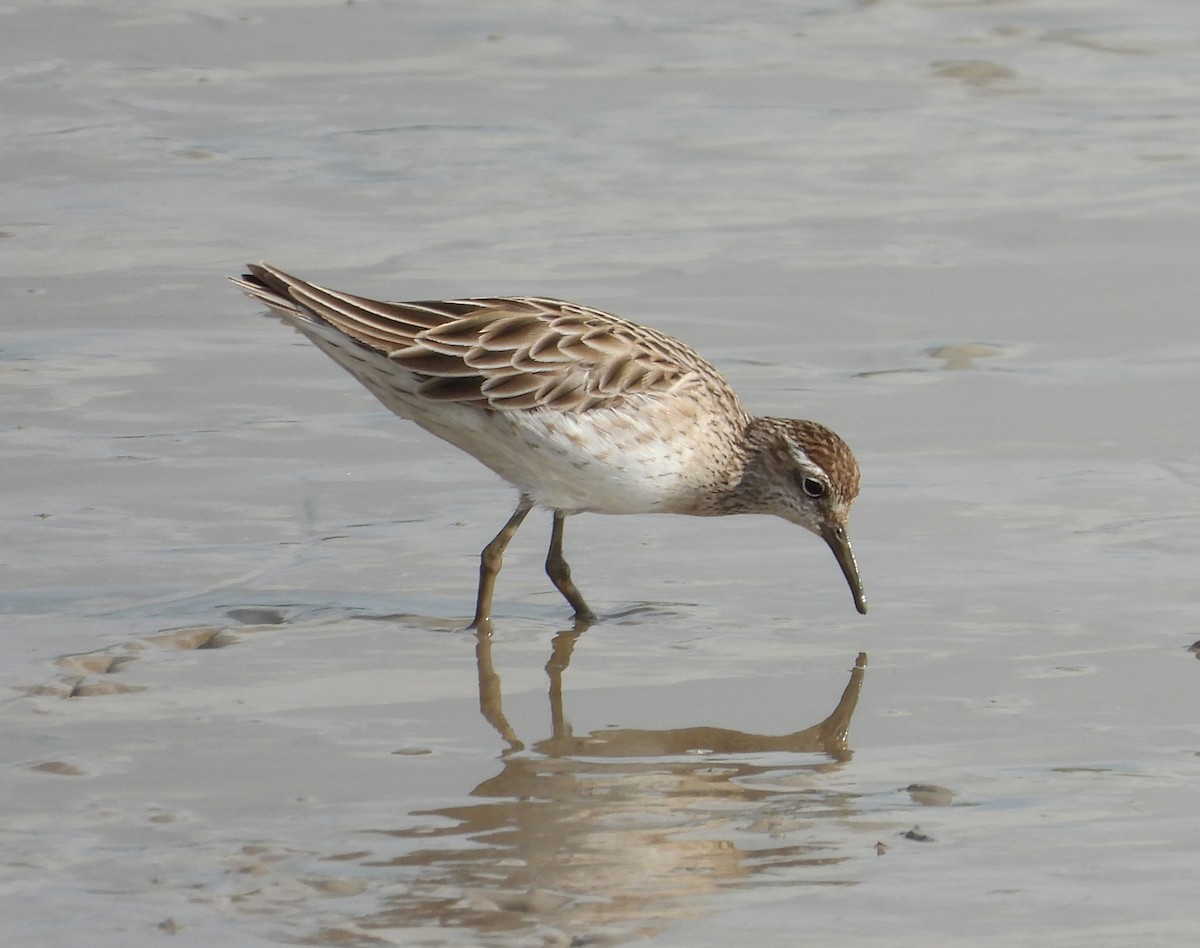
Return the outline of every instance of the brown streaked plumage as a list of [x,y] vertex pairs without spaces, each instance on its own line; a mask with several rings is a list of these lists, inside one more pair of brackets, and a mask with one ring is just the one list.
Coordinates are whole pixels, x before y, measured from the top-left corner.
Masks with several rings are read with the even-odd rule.
[[466,451],[519,489],[515,513],[482,553],[474,626],[489,624],[494,586],[506,545],[534,505],[554,512],[546,572],[581,620],[595,618],[573,582],[561,548],[567,514],[664,512],[706,516],[753,513],[778,515],[821,536],[834,552],[861,614],[868,609],[846,531],[847,517],[861,485],[858,465],[848,446],[832,431],[816,422],[751,416],[718,370],[687,346],[660,332],[585,306],[536,296],[417,302],[383,302],[328,289],[258,263],[234,283],[280,315],[362,383],[390,410]]

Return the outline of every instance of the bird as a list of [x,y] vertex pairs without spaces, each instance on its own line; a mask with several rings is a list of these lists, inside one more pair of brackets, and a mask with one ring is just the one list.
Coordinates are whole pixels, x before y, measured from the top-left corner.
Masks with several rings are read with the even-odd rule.
[[597,619],[575,584],[562,548],[566,517],[585,512],[608,514],[670,513],[699,516],[762,514],[778,516],[821,537],[830,548],[851,591],[856,610],[865,615],[868,606],[846,527],[850,509],[860,490],[860,468],[848,445],[828,427],[813,421],[751,415],[722,374],[689,346],[659,331],[591,307],[536,295],[390,303],[330,289],[260,262],[232,281],[345,369],[391,411],[471,455],[518,489],[518,502],[509,519],[481,553],[473,629],[491,628],[494,590],[506,547],[534,507],[551,511],[551,537],[544,569],[571,608],[578,623]]

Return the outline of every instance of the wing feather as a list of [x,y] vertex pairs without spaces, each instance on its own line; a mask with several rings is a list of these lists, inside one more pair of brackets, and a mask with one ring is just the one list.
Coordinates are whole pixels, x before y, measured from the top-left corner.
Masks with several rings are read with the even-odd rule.
[[385,302],[325,288],[260,263],[236,282],[247,292],[297,324],[324,324],[346,334],[353,343],[385,355],[399,372],[411,373],[414,395],[432,400],[461,402],[499,411],[551,410],[577,413],[615,405],[632,396],[672,396],[698,384],[728,388],[715,369],[685,345],[663,334],[591,308],[542,297],[505,297],[408,302]]

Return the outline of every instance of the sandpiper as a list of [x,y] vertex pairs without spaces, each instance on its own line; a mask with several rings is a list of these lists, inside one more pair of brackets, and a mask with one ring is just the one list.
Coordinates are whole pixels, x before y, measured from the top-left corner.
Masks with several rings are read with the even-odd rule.
[[860,485],[859,467],[849,447],[832,430],[812,421],[751,416],[718,370],[689,347],[660,332],[586,306],[537,296],[387,303],[322,287],[261,263],[233,281],[249,295],[267,305],[369,389],[388,409],[469,453],[518,489],[520,498],[509,520],[482,552],[473,628],[489,626],[494,588],[506,546],[534,506],[552,511],[552,532],[544,569],[582,622],[596,618],[575,585],[562,551],[565,516],[576,513],[773,514],[812,531],[828,543],[849,585],[858,612],[868,609],[845,525]]

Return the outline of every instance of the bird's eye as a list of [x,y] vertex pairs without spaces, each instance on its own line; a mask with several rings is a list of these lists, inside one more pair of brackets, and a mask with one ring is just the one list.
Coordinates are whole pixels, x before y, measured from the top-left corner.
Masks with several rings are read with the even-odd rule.
[[804,476],[801,481],[801,486],[804,493],[811,497],[816,498],[822,497],[826,492],[825,484],[820,480],[815,477],[809,476]]

